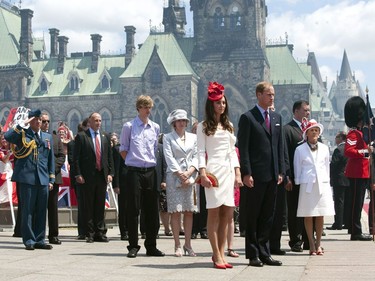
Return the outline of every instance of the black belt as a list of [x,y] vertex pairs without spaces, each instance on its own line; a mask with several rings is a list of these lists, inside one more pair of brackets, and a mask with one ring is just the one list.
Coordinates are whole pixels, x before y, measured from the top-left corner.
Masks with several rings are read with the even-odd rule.
[[146,168],[136,167],[131,166],[127,166],[127,169],[131,171],[144,172],[152,171],[155,170],[155,166]]

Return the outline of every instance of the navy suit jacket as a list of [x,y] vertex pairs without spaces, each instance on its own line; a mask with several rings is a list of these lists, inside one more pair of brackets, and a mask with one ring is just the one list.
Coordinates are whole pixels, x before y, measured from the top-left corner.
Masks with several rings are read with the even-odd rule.
[[238,139],[238,146],[240,154],[240,164],[242,176],[251,175],[253,179],[262,182],[267,182],[273,179],[277,181],[279,174],[284,174],[285,167],[284,156],[284,145],[281,116],[273,111],[269,111],[270,125],[271,132],[269,132],[262,115],[259,109],[255,106],[253,109],[241,115],[239,122]]
[[[15,165],[12,177],[12,181],[33,185],[47,185],[55,182],[55,165],[53,149],[53,140],[51,134],[40,131],[40,140],[37,144],[37,155],[34,154],[34,150],[27,156],[23,158],[18,158]],[[15,129],[12,128],[7,131],[4,136],[7,141],[16,145],[17,145],[16,151],[17,150],[23,149],[22,132],[25,132],[25,141],[28,143],[35,139],[35,135],[31,128],[25,129],[18,125]]]

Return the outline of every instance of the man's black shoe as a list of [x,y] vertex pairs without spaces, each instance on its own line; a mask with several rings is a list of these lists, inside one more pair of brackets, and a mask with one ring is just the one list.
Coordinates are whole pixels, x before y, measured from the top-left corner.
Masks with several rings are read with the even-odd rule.
[[285,255],[286,253],[286,251],[280,249],[276,249],[272,250],[272,248],[270,251],[272,255]]
[[330,226],[332,227],[326,227],[327,230],[342,230],[342,226],[341,228],[334,225]]
[[127,256],[129,258],[134,258],[136,257],[138,252],[140,248],[140,247],[136,248],[131,248],[128,253]]
[[126,235],[121,235],[121,240],[123,240],[124,241],[129,239],[129,238],[128,234],[124,234]]
[[324,231],[323,229],[322,236],[326,236],[326,233]]
[[21,237],[23,236],[21,234],[15,233],[11,236],[16,237],[22,238]]
[[25,249],[28,250],[34,250],[35,249],[33,245],[26,245]]
[[357,234],[359,235],[352,235],[350,239],[350,240],[355,241],[372,241],[372,237],[369,235],[361,234]]
[[202,232],[200,235],[201,239],[208,239],[208,234],[206,232]]
[[294,252],[303,252],[303,250],[301,246],[302,245],[293,245],[295,246],[291,247],[291,251]]
[[51,237],[53,238],[49,238],[49,243],[51,244],[55,244],[60,245],[61,243],[61,241],[56,237]]
[[34,243],[34,248],[36,249],[40,249],[51,250],[53,248],[52,245],[46,244],[42,244],[36,243],[35,245]]
[[102,235],[104,236],[100,236],[94,237],[94,241],[97,242],[109,242],[109,240],[106,236]]
[[93,237],[87,237],[86,240],[87,243],[94,243],[94,241]]
[[146,253],[147,256],[156,256],[161,257],[166,255],[164,254],[166,253],[162,252],[156,248],[155,249],[147,250]]
[[77,240],[85,240],[86,238],[86,236],[82,234],[77,236]]
[[262,261],[258,258],[252,258],[251,260],[250,258],[249,264],[250,266],[259,267],[263,267],[263,265]]
[[197,234],[194,233],[191,235],[191,239],[196,239],[197,238]]
[[282,262],[277,260],[275,260],[271,257],[265,257],[260,260],[264,263],[262,264],[266,264],[272,266],[281,266],[282,264]]

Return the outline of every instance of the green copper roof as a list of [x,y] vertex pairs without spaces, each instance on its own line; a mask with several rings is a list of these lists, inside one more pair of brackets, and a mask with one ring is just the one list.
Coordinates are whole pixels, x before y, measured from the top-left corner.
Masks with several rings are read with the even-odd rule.
[[156,34],[150,34],[128,67],[120,78],[142,77],[150,60],[154,50],[155,50],[168,74],[169,75],[196,75],[194,71],[191,67],[184,53],[176,40],[175,36],[173,34],[160,33]]
[[19,15],[0,6],[0,66],[11,65],[16,65],[19,61],[18,47],[19,43],[18,43],[20,36],[21,24],[21,20]]
[[[53,58],[46,60],[33,61],[31,64],[31,68],[34,74],[29,87],[28,98],[41,97],[74,96],[101,95],[102,94],[116,94],[120,92],[121,84],[118,78],[125,69],[125,60],[123,56],[112,56],[100,57],[99,59],[97,72],[91,72],[91,65],[92,59],[90,55],[89,57],[71,58],[67,58],[64,65],[64,71],[60,74],[57,73],[57,58]],[[80,89],[76,91],[70,91],[70,80],[71,75],[76,75],[80,80]],[[110,84],[111,84],[110,89],[103,89],[101,86],[101,80],[104,72],[108,73],[111,79]],[[43,76],[49,83],[49,87],[48,92],[42,92],[39,90],[40,82]]]
[[305,64],[305,65],[298,64],[294,58],[288,46],[286,45],[272,45],[266,47],[266,53],[270,66],[271,77],[271,81],[274,85],[293,84],[307,84],[311,83],[311,68]]

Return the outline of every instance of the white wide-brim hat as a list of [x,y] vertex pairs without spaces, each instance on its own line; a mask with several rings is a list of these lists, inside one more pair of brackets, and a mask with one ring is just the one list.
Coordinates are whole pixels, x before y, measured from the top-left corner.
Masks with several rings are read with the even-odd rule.
[[177,110],[173,110],[169,115],[167,119],[168,124],[170,125],[174,122],[178,120],[186,120],[188,122],[190,121],[187,116],[187,112],[185,110],[181,109],[175,109]]
[[312,120],[309,120],[306,126],[303,131],[303,139],[306,140],[307,140],[307,138],[306,134],[308,130],[312,128],[317,127],[320,129],[320,133],[319,136],[321,136],[324,130],[324,128],[322,124],[318,123],[315,119],[310,119]]

